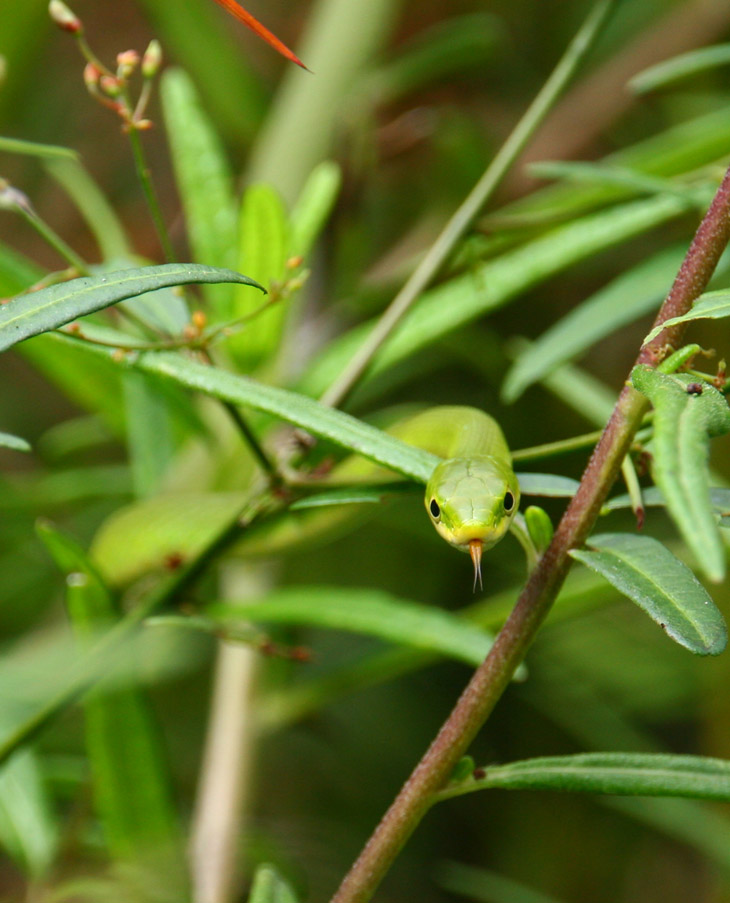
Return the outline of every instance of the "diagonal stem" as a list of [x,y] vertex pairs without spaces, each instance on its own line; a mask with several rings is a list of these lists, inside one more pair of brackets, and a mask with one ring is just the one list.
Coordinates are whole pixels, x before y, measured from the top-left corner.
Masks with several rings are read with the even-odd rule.
[[470,226],[552,108],[592,48],[604,25],[619,0],[600,0],[595,5],[549,77],[512,132],[474,187],[450,219],[413,273],[385,311],[369,335],[337,379],[321,398],[322,403],[335,407],[343,403],[366,371],[372,359],[405,315],[436,276]]
[[[621,392],[610,419],[588,463],[580,485],[557,528],[551,544],[531,574],[515,606],[488,655],[470,681],[444,725],[390,807],[332,899],[330,903],[368,903],[388,869],[433,802],[435,793],[442,788],[488,717],[525,654],[557,596],[571,564],[570,550],[581,545],[589,535],[649,404],[627,383]],[[655,325],[687,312],[706,287],[730,238],[730,174],[728,170],[693,240],[674,283],[657,316]],[[666,329],[641,349],[636,363],[657,366],[666,355],[669,344],[677,346],[687,326],[680,324]]]

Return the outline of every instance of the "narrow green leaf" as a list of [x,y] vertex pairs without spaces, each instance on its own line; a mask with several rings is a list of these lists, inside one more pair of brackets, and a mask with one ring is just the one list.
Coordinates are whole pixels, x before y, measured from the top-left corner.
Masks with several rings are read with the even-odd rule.
[[261,599],[243,603],[219,603],[207,607],[204,614],[222,622],[243,620],[258,623],[277,623],[305,625],[365,634],[396,644],[446,655],[471,665],[479,665],[491,647],[492,637],[483,629],[444,610],[400,599],[380,591],[352,587],[302,586],[279,590]]
[[[137,688],[111,689],[102,683],[87,694],[84,704],[86,723],[86,744],[93,775],[96,804],[111,854],[117,858],[144,857],[163,848],[171,852],[180,840],[174,805],[169,790],[169,776],[163,760],[156,728],[145,695]],[[83,645],[93,642],[98,632],[116,621],[119,615],[115,602],[85,553],[74,542],[47,523],[41,523],[38,528],[39,535],[59,567],[67,576],[67,608],[75,633]],[[178,850],[181,864],[183,851]]]
[[0,432],[0,446],[18,451],[31,452],[31,445],[26,440],[11,434],[3,432]]
[[725,647],[727,640],[727,629],[722,615],[702,585],[687,566],[676,558],[665,546],[653,538],[631,534],[602,534],[591,537],[588,543],[592,550],[580,549],[572,550],[570,555],[601,575],[619,591],[637,604],[679,644],[697,654],[719,654]]
[[[203,107],[193,82],[185,71],[175,68],[164,71],[160,85],[162,106],[176,180],[183,206],[188,236],[194,259],[204,265],[233,268],[236,260],[237,225],[232,175],[217,135]],[[205,287],[205,295],[211,303],[215,319],[225,319],[230,313],[232,290],[229,285]]]
[[684,79],[710,69],[725,65],[730,64],[730,44],[721,44],[713,46],[700,48],[674,57],[646,69],[631,78],[628,85],[631,90],[638,94],[647,93],[658,88],[666,87]]
[[0,152],[28,155],[43,158],[61,158],[78,160],[78,153],[73,149],[60,146],[44,144],[0,136]]
[[685,202],[689,208],[696,207],[705,208],[713,193],[713,186],[709,185],[702,187],[696,185],[686,186],[671,180],[649,175],[629,168],[603,163],[591,163],[580,161],[541,161],[529,165],[530,173],[538,178],[551,179],[561,179],[619,186],[640,194],[667,194],[672,195]]
[[290,255],[306,257],[324,226],[331,212],[340,189],[342,179],[340,167],[332,161],[324,161],[315,167],[306,182],[291,212],[290,219],[291,236],[290,241]]
[[450,786],[436,796],[439,801],[481,789],[528,789],[627,795],[692,797],[726,802],[730,801],[730,761],[698,756],[645,753],[598,752],[564,756],[536,758],[485,768],[485,776]]
[[314,508],[330,507],[355,504],[381,504],[387,495],[400,491],[399,484],[383,484],[381,485],[325,490],[298,500],[289,507],[290,511],[306,510]]
[[166,287],[195,283],[233,282],[264,289],[249,277],[227,270],[193,264],[167,264],[136,269],[125,269],[112,273],[76,279],[21,296],[0,307],[0,352],[25,339],[59,327],[85,315],[104,308],[121,300]]
[[[603,163],[662,177],[670,177],[693,172],[723,157],[730,139],[730,108],[726,107],[681,123],[604,158]],[[579,185],[560,183],[533,193],[485,217],[485,225],[512,227],[533,223],[569,219],[602,205],[626,198],[628,191],[616,185],[592,183]]]
[[139,497],[149,496],[157,490],[170,465],[175,449],[172,420],[166,401],[154,381],[144,374],[131,371],[124,374],[123,382],[125,406],[127,447],[135,495]]
[[33,751],[28,749],[14,755],[0,770],[0,846],[24,872],[36,879],[44,877],[54,862],[59,842],[58,831],[37,757]]
[[396,102],[412,92],[421,89],[429,83],[441,83],[454,74],[484,65],[495,53],[505,36],[503,24],[498,17],[485,12],[452,16],[422,31],[400,49],[400,54],[397,59],[366,77],[361,96],[368,98],[379,107]]
[[[721,487],[710,487],[710,500],[715,512],[721,515],[730,513],[730,489]],[[644,507],[654,506],[661,507],[666,505],[666,501],[659,487],[648,487],[642,489],[642,496]],[[603,505],[603,511],[606,512],[631,507],[631,501],[628,494],[623,494],[610,499]]]
[[[426,451],[407,444],[345,413],[321,404],[306,396],[262,383],[215,367],[203,365],[170,352],[151,353],[147,352],[139,355],[132,364],[145,372],[167,377],[188,388],[221,399],[269,413],[361,455],[411,479],[425,484],[440,459]],[[99,349],[98,354],[110,357],[108,351]],[[68,341],[61,336],[58,341]]]
[[730,432],[730,409],[723,395],[708,383],[699,383],[687,374],[664,374],[645,366],[636,366],[630,377],[635,388],[650,399],[655,411],[652,466],[654,479],[666,498],[667,508],[684,539],[708,578],[716,582],[722,580],[725,572],[725,551],[711,503],[707,463],[709,452],[709,439]]
[[[275,290],[275,285],[284,279],[286,262],[289,255],[289,229],[287,215],[280,197],[273,188],[265,184],[257,184],[249,187],[244,194],[241,207],[238,263],[268,290]],[[279,347],[285,318],[287,302],[283,299],[246,324],[245,328],[231,336],[226,343],[243,370],[248,371],[271,357]],[[233,319],[249,316],[261,303],[248,292],[234,289],[231,315]]]
[[644,339],[643,344],[647,344],[661,332],[666,327],[699,319],[720,319],[730,316],[730,290],[725,289],[706,293],[697,298],[690,311],[683,315],[671,318],[652,330]]
[[470,903],[564,903],[556,897],[543,893],[524,883],[487,869],[469,866],[456,862],[447,861],[438,863],[435,874],[435,881],[442,888],[451,894],[464,898]]
[[254,876],[250,895],[247,903],[298,903],[298,899],[288,884],[272,866],[265,864],[258,867]]
[[[686,207],[676,199],[664,196],[634,202],[589,216],[554,229],[545,235],[482,265],[473,271],[454,278],[427,292],[392,334],[374,360],[368,373],[375,374],[406,358],[450,332],[509,302],[531,287],[542,282],[577,262],[623,242],[679,215]],[[373,326],[369,323],[348,332],[317,359],[301,382],[301,389],[311,395],[320,395],[343,368]]]
[[617,329],[656,309],[671,283],[686,253],[686,243],[662,250],[616,278],[578,306],[546,331],[520,353],[507,373],[502,389],[504,401],[514,402],[527,388],[560,365],[585,352],[594,344]]
[[552,474],[532,473],[518,473],[517,475],[521,491],[525,495],[545,497],[564,498],[572,498],[579,486],[579,482],[570,478]]

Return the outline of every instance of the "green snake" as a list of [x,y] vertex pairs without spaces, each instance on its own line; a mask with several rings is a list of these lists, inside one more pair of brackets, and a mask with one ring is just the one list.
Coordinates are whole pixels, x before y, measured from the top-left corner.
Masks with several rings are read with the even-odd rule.
[[503,539],[519,506],[520,492],[518,480],[513,470],[509,449],[500,427],[492,417],[480,410],[464,406],[440,406],[428,409],[387,430],[398,438],[415,446],[423,448],[444,459],[434,470],[428,481],[424,498],[426,510],[438,534],[455,548],[470,554],[474,567],[475,582],[481,579],[481,554]]
[[[434,469],[427,483],[425,498],[427,513],[439,534],[454,547],[470,554],[474,567],[475,582],[480,579],[481,552],[494,546],[505,535],[519,507],[520,488],[512,467],[509,449],[499,426],[490,416],[475,408],[459,406],[433,407],[402,419],[386,431],[405,442],[424,449],[443,459]],[[93,541],[92,554],[97,566],[111,584],[123,584],[163,565],[165,561],[194,556],[244,504],[249,494],[241,491],[164,493],[122,507],[106,521]],[[292,511],[246,535],[233,551],[245,557],[266,557],[340,534],[350,521],[357,522],[359,505],[342,505],[303,511]],[[349,455],[324,481],[334,486],[390,481],[393,473],[356,455]]]

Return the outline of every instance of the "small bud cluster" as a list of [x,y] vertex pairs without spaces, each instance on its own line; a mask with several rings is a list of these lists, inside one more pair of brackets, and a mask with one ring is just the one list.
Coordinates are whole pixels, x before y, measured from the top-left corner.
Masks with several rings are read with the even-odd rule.
[[[61,29],[74,35],[77,39],[80,49],[87,61],[83,75],[84,82],[91,96],[121,117],[125,131],[138,131],[152,128],[152,122],[143,116],[149,102],[152,84],[161,67],[162,53],[159,41],[153,40],[142,55],[132,49],[121,52],[117,55],[115,71],[111,71],[94,55],[85,39],[83,23],[61,0],[50,0],[48,9],[50,17]],[[136,104],[132,103],[129,92],[130,80],[139,69],[143,82]]]

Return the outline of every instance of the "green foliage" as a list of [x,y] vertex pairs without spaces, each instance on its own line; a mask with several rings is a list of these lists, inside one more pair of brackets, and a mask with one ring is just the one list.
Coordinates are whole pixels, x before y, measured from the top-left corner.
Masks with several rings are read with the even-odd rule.
[[650,537],[642,537],[629,534],[601,534],[590,537],[591,550],[573,550],[572,556],[603,576],[617,589],[637,604],[677,642],[698,654],[720,654],[727,644],[727,629],[722,615],[708,594],[689,568],[673,556],[665,546]]
[[[241,55],[237,27],[208,0],[177,4],[143,0],[140,7],[177,63],[161,77],[160,96],[169,161],[158,130],[139,125],[137,176],[151,174],[176,254],[155,261],[156,240],[117,123],[78,120],[83,88],[77,71],[50,81],[38,67],[42,3],[0,11],[0,32],[9,75],[0,92],[0,132],[34,139],[0,138],[0,167],[67,244],[67,270],[48,270],[51,257],[9,209],[0,224],[0,348],[5,390],[0,405],[0,595],[3,599],[0,702],[8,711],[0,744],[0,844],[36,899],[181,900],[190,892],[184,850],[190,847],[193,896],[210,877],[227,876],[216,903],[239,899],[252,874],[251,903],[323,899],[463,687],[464,665],[479,666],[508,617],[511,656],[525,603],[511,613],[531,568],[553,556],[551,541],[595,441],[583,433],[605,426],[652,315],[665,297],[728,157],[730,116],[712,70],[729,59],[721,43],[668,61],[632,80],[635,91],[664,90],[651,104],[614,114],[611,69],[634,39],[655,47],[658,7],[648,0],[622,6],[590,65],[599,141],[577,115],[570,130],[545,122],[546,148],[567,158],[533,165],[529,175],[556,181],[545,188],[504,180],[497,201],[468,221],[409,311],[388,333],[341,411],[316,401],[340,376],[496,150],[566,41],[563,4],[548,0],[517,21],[509,5],[421,8],[388,0],[321,0],[266,14],[317,74],[279,69],[261,46]],[[728,259],[724,255],[708,292],[668,325],[695,324],[697,342],[631,374],[631,384],[651,402],[623,469],[629,492],[618,489],[600,508],[605,525],[571,553],[577,562],[523,668],[501,702],[477,756],[504,763],[477,769],[468,755],[427,802],[498,788],[593,794],[596,800],[502,794],[498,806],[438,807],[385,896],[442,901],[441,889],[473,899],[554,900],[624,903],[639,885],[650,903],[664,898],[645,875],[660,873],[665,855],[692,888],[702,867],[720,895],[726,892],[728,818],[698,801],[729,801],[726,635],[727,454],[707,462],[730,428],[722,364],[703,361],[709,336],[720,360],[727,357]],[[388,432],[414,405],[469,404],[491,411],[518,453],[520,492],[546,500],[514,518],[526,554],[512,538],[483,555],[484,590],[472,600],[470,560],[446,547],[427,523],[421,489],[440,459]],[[438,869],[466,817],[477,850],[493,849],[492,872]],[[89,17],[86,53],[108,63],[120,49]],[[666,512],[713,591],[711,597],[666,537]],[[201,816],[210,784],[217,786],[213,835]],[[691,849],[692,868],[678,864],[667,835]],[[524,749],[587,751],[524,760]],[[72,123],[84,121],[83,166]],[[610,795],[685,797],[621,802]],[[69,58],[74,43],[51,35]],[[628,509],[647,521],[638,534]]]
[[443,799],[466,792],[488,788],[546,790],[651,796],[681,796],[727,802],[730,798],[730,764],[724,760],[700,757],[658,754],[606,753],[587,753],[570,756],[539,758],[515,762],[502,766],[489,766],[486,776],[473,776],[466,787],[456,785],[445,790],[439,797]]
[[271,865],[261,865],[257,870],[254,878],[248,903],[297,903],[297,898],[287,883]]
[[119,301],[166,287],[194,283],[236,282],[264,289],[250,278],[234,272],[195,264],[167,264],[136,269],[131,268],[96,276],[85,277],[45,288],[19,297],[0,310],[0,350],[4,350],[23,340],[72,322],[80,317],[105,308]]
[[707,467],[709,439],[730,432],[730,410],[724,396],[710,384],[686,374],[665,375],[643,365],[634,369],[631,377],[634,387],[648,397],[654,408],[653,475],[666,500],[668,509],[685,540],[709,579],[719,582],[725,575],[725,552],[712,507]]

